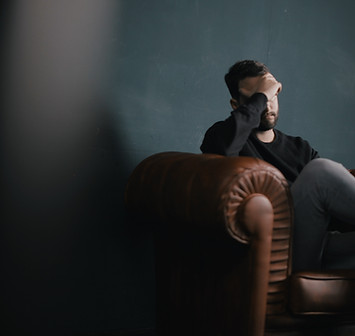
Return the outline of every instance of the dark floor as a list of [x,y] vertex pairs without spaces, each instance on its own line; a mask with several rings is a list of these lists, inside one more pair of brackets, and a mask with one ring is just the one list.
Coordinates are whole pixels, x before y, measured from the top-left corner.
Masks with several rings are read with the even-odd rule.
[[156,330],[148,328],[144,328],[146,329],[125,330],[108,332],[100,333],[81,334],[77,336],[157,336],[155,331]]

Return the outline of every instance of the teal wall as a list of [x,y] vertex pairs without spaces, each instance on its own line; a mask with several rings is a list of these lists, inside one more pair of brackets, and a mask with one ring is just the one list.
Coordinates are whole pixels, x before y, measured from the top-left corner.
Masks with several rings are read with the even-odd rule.
[[341,162],[346,166],[355,168],[355,158],[352,154],[355,118],[355,22],[352,17],[355,7],[354,1],[290,0],[144,0],[52,2],[34,0],[30,2],[16,1],[2,10],[2,44],[6,53],[3,63],[6,72],[2,80],[6,87],[2,99],[4,106],[1,118],[1,166],[4,200],[2,204],[3,246],[2,272],[7,335],[25,333],[45,334],[96,333],[150,327],[154,327],[154,248],[149,228],[134,226],[125,212],[123,204],[123,192],[129,174],[143,158],[160,151],[181,151],[198,153],[205,130],[213,123],[230,115],[229,96],[223,80],[224,74],[235,61],[247,58],[265,62],[283,85],[280,101],[279,128],[287,133],[307,138],[321,155]]
[[117,73],[118,83],[114,89],[115,109],[119,111],[121,128],[132,156],[135,161],[153,152],[171,150],[198,152],[204,132],[214,121],[226,118],[230,114],[229,97],[223,81],[224,74],[235,61],[247,58],[256,59],[266,63],[274,74],[283,84],[283,91],[280,97],[280,114],[279,128],[292,135],[299,135],[309,140],[321,155],[341,162],[347,166],[355,166],[355,161],[350,152],[350,144],[354,143],[355,133],[351,130],[355,120],[355,62],[354,23],[352,15],[355,5],[351,0],[331,1],[314,0],[310,1],[279,0],[237,1],[231,0],[217,1],[144,1],[135,0],[121,2],[120,33],[116,47],[117,57],[114,68]]

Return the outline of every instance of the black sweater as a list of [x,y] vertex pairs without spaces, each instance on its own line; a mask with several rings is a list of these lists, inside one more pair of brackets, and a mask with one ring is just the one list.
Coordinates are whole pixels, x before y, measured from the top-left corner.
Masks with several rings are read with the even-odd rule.
[[279,169],[291,184],[297,177],[306,164],[313,159],[318,157],[318,153],[310,146],[308,142],[299,137],[295,137],[287,135],[278,130],[274,129],[275,135],[273,142],[269,143],[264,143],[257,139],[253,131],[260,123],[261,113],[266,109],[267,99],[264,94],[258,93],[252,96],[246,104],[240,106],[238,109],[231,112],[231,116],[224,121],[216,122],[206,133],[201,147],[202,153],[212,153],[230,156],[249,156],[259,158],[265,160]]

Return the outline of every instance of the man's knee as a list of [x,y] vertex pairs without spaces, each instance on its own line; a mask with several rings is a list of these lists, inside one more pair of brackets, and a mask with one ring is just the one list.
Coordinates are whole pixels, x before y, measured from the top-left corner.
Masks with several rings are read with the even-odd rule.
[[331,178],[334,174],[347,172],[346,171],[346,170],[341,164],[326,158],[318,158],[309,162],[305,167],[301,173],[303,175],[307,175],[305,174],[312,176],[313,179],[318,179]]
[[306,165],[305,169],[308,168],[320,170],[324,170],[329,171],[327,170],[333,171],[331,170],[337,169],[341,167],[344,168],[341,164],[332,160],[324,158],[318,158],[311,161]]
[[309,162],[303,169],[293,185],[291,190],[298,191],[296,190],[301,190],[309,192],[311,191],[314,192],[321,190],[323,190],[325,185],[332,184],[336,182],[332,179],[338,179],[338,176],[343,175],[343,171],[346,171],[344,167],[340,164],[334,161],[327,159],[322,158],[318,158]]

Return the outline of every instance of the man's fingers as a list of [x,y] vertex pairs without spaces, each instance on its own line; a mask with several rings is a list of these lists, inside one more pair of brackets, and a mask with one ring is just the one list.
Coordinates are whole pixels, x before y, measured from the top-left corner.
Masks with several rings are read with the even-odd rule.
[[270,73],[268,73],[264,75],[260,77],[260,78],[256,92],[260,92],[265,94],[269,100],[273,99],[276,96],[281,92],[282,88],[282,84],[276,80],[274,76]]
[[282,83],[280,82],[278,82],[278,86],[279,84],[276,94],[277,96],[282,90]]
[[274,76],[270,73],[267,73],[260,78],[268,78],[275,79],[276,80]]

